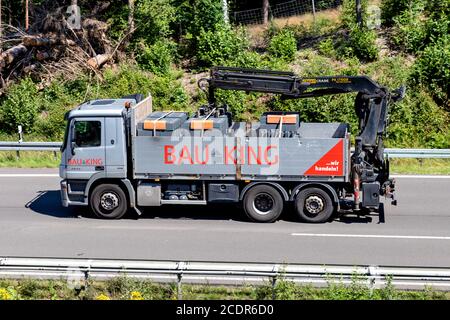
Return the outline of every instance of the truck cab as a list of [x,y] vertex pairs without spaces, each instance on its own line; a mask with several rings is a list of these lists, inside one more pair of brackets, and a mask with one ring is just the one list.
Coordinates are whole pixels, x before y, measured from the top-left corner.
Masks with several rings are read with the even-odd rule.
[[[100,183],[115,181],[126,188],[126,184],[130,184],[127,178],[127,155],[126,146],[127,140],[125,131],[127,118],[126,107],[130,107],[136,104],[136,99],[103,99],[86,102],[66,114],[67,125],[63,144],[61,149],[62,154],[59,172],[61,179],[61,191],[62,203],[65,207],[75,205],[88,206],[90,191]],[[119,198],[113,191],[100,196],[100,202],[104,204],[105,212],[110,208],[121,205],[118,201]]]

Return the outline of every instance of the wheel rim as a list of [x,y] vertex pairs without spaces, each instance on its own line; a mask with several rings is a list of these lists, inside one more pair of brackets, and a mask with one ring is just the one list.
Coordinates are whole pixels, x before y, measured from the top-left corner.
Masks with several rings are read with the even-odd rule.
[[112,192],[105,192],[107,193],[103,193],[100,199],[100,205],[103,210],[107,211],[111,211],[118,207],[120,202],[119,197],[118,195]]
[[253,202],[253,208],[257,213],[261,215],[265,215],[267,214],[273,209],[274,205],[274,199],[270,194],[266,193],[260,193],[258,194],[257,194]]
[[322,212],[325,206],[324,201],[322,198],[317,195],[310,195],[305,199],[305,203],[304,208],[305,213],[311,216],[316,216],[321,212]]

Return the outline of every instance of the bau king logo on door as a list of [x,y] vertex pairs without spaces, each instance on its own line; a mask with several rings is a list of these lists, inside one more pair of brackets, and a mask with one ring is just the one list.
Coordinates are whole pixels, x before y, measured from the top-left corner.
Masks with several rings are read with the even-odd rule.
[[79,159],[73,158],[68,160],[68,165],[75,166],[94,166],[103,165],[103,159],[101,158],[97,158]]

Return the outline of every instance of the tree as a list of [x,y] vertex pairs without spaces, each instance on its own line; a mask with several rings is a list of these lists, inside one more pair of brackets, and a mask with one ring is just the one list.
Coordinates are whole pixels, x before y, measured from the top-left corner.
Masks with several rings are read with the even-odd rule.
[[128,32],[130,33],[134,30],[135,26],[134,17],[135,5],[135,1],[133,0],[129,0],[128,3],[129,10],[128,17]]
[[[2,36],[2,0],[0,0],[0,39]],[[2,49],[0,46],[0,51],[1,53]]]
[[29,25],[29,1],[27,0],[25,2],[25,30],[28,31]]
[[263,24],[266,25],[268,24],[269,16],[269,0],[263,0],[263,9],[262,7],[263,15]]

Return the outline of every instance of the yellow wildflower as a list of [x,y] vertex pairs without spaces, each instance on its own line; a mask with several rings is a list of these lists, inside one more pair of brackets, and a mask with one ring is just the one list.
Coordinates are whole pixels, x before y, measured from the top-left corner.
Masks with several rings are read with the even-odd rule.
[[0,300],[11,300],[12,298],[11,294],[5,289],[4,288],[0,288]]
[[103,294],[98,295],[95,299],[98,300],[110,300],[110,299],[107,295]]
[[144,300],[144,299],[141,293],[137,291],[133,291],[132,293],[131,291],[131,300]]

